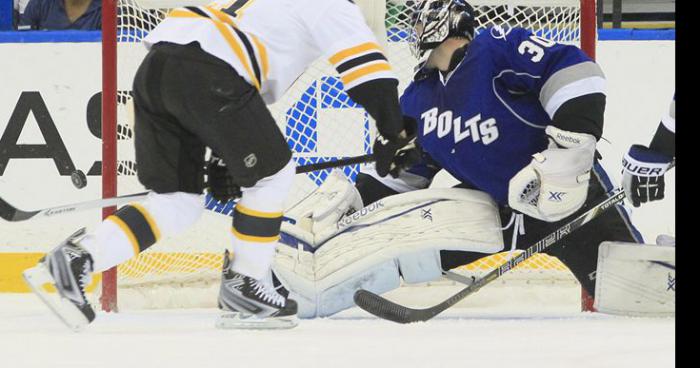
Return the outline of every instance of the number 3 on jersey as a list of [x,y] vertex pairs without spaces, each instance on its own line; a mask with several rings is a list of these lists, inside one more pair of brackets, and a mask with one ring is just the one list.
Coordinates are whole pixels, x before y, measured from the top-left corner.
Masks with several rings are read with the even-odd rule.
[[518,48],[518,52],[523,55],[527,54],[532,55],[531,61],[535,63],[541,61],[544,55],[544,48],[548,48],[554,46],[555,42],[535,35],[531,35],[528,40],[523,41]]

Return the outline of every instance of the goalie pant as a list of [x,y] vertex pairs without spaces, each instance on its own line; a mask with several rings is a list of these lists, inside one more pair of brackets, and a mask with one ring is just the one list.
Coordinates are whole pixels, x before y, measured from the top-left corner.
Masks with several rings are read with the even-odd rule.
[[[599,245],[605,241],[611,241],[643,243],[642,236],[632,223],[626,210],[623,205],[616,205],[614,209],[609,210],[599,216],[583,227],[579,229],[546,250],[546,254],[557,257],[573,274],[590,296],[594,295],[596,282],[596,273]],[[580,210],[566,218],[555,222],[546,222],[524,215],[524,223],[525,233],[517,237],[517,249],[525,249],[573,219],[587,211],[592,207],[603,201],[614,188],[608,176],[597,161],[593,168],[586,201]],[[459,251],[441,251],[441,261],[443,269],[448,270],[473,262],[481,258],[483,254]],[[500,206],[499,210],[502,223],[507,224],[512,214],[512,210],[505,206]],[[507,241],[512,238],[514,227],[504,230],[503,237]]]

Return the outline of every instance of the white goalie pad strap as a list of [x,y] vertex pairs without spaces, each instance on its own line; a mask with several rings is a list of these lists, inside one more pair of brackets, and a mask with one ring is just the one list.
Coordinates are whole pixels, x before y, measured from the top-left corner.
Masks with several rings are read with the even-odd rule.
[[570,215],[579,209],[586,200],[591,169],[593,165],[596,140],[592,135],[565,131],[548,125],[546,132],[560,148],[554,147],[533,155],[533,159],[530,164],[517,173],[509,182],[509,205],[514,209],[532,217],[549,222],[556,221]]
[[671,316],[675,314],[675,247],[617,242],[604,242],[600,245],[596,277],[595,301],[594,306],[599,312],[618,315],[637,316]]
[[462,250],[489,254],[501,251],[503,247],[500,218],[496,205],[486,193],[467,189],[449,188],[445,189],[428,189],[393,196],[380,200],[358,212],[358,216],[338,223],[336,231],[323,242],[316,245],[315,253],[311,253],[312,248],[299,241],[296,247],[280,246],[276,256],[274,269],[280,279],[299,299],[301,317],[327,316],[354,305],[352,298],[354,291],[361,288],[380,293],[394,289],[400,285],[400,274],[407,283],[427,282],[439,278],[441,274],[439,250]]

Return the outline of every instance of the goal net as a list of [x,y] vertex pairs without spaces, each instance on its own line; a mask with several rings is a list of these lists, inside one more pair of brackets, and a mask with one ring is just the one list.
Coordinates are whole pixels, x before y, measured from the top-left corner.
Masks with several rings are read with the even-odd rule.
[[[106,276],[102,299],[104,308],[114,309],[118,294],[121,306],[160,307],[215,306],[223,249],[230,245],[226,230],[229,226],[233,203],[222,203],[207,197],[206,205],[209,210],[195,228],[176,238],[164,240],[137,257],[119,266],[116,279]],[[298,166],[369,153],[374,134],[374,124],[368,114],[345,94],[340,78],[327,61],[318,59],[294,84],[284,97],[270,108],[294,155]],[[117,175],[112,177],[108,169],[104,172],[103,183],[116,185],[118,195],[143,191],[135,175],[137,169],[134,162],[133,133],[128,123],[128,104],[133,76],[146,51],[139,41],[167,14],[170,0],[117,0],[116,57],[108,49],[106,58],[115,57],[115,66],[110,67],[109,60],[103,60],[107,69],[116,67],[116,82],[104,84],[105,104],[115,103],[116,117],[103,113],[103,123],[107,128],[111,117],[117,138],[117,153],[106,151],[104,162],[116,166]],[[594,0],[481,0],[470,1],[478,16],[478,32],[488,26],[523,27],[554,41],[578,45],[593,57],[595,40]],[[400,92],[410,83],[416,62],[408,44],[410,33],[410,11],[414,2],[405,0],[367,0],[355,2],[363,8],[368,22],[382,42],[394,70],[400,78]],[[509,279],[529,282],[575,282],[566,267],[554,258],[539,254],[510,272]],[[289,203],[294,203],[322,183],[331,171],[325,170],[297,176]],[[491,256],[460,268],[458,272],[470,275],[482,273],[500,265],[508,255],[504,253]],[[344,174],[353,181],[359,169],[359,165],[343,168]]]

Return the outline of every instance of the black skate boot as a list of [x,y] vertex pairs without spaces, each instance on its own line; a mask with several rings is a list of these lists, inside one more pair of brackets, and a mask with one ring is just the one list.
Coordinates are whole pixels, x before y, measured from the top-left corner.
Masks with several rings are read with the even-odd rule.
[[[79,230],[43,257],[35,267],[26,270],[22,273],[25,281],[36,295],[72,330],[78,331],[95,319],[95,313],[85,296],[84,289],[90,282],[90,278],[93,268],[93,260],[89,253],[76,243],[77,239],[86,233],[84,228]],[[49,293],[44,286],[48,284],[56,288],[57,293]]]
[[294,327],[299,323],[296,317],[297,311],[297,303],[291,299],[287,299],[288,292],[281,287],[274,288],[271,274],[270,280],[257,280],[231,270],[231,256],[227,250],[224,255],[222,278],[218,302],[219,308],[227,312],[219,317],[216,327],[226,329],[285,329]]

